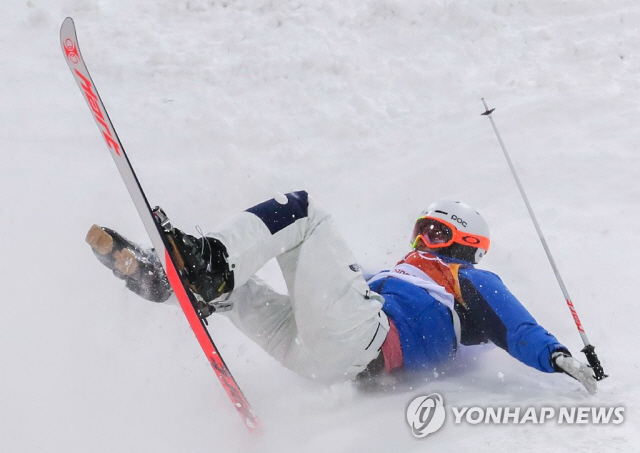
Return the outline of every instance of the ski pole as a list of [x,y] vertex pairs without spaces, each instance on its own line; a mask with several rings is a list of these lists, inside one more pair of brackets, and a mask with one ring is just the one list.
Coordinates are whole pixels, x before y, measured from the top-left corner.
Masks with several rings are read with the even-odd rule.
[[549,247],[534,213],[515,168],[493,119],[492,114],[495,109],[489,109],[484,98],[482,100],[485,110],[482,115],[487,116],[490,121],[494,131],[517,185],[546,254],[573,318],[580,335],[584,344],[582,351],[586,356],[588,362],[594,371],[596,380],[601,380],[608,376],[605,373],[595,352],[595,348],[589,341],[570,296],[554,260]]

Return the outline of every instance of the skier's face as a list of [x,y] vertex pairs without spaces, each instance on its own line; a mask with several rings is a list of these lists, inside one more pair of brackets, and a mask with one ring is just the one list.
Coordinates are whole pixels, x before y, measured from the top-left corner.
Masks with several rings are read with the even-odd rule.
[[421,252],[437,253],[437,252],[442,250],[443,249],[438,249],[430,248],[424,244],[424,243],[421,239],[416,246],[414,250]]

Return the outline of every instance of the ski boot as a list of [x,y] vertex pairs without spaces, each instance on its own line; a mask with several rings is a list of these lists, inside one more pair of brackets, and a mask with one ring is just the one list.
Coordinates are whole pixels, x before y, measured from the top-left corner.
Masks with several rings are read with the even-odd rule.
[[93,225],[88,232],[85,239],[100,262],[108,268],[112,270],[115,276],[125,281],[127,288],[145,299],[155,302],[164,302],[171,296],[172,290],[161,264],[153,250],[146,250],[109,228]]
[[[177,270],[191,293],[193,305],[204,319],[215,312],[227,311],[232,308],[232,302],[225,300],[214,300],[233,289],[233,273],[228,267],[226,247],[217,239],[206,237],[196,238],[172,226],[161,209],[155,208],[154,214],[165,233],[170,246],[170,252]],[[127,288],[145,299],[157,302],[164,302],[171,296],[172,290],[162,266],[153,249],[147,251],[109,228],[93,225],[87,234],[86,242],[90,244],[96,257],[120,279],[125,280]]]
[[172,226],[164,211],[157,206],[153,211],[156,220],[165,233],[171,249],[170,253],[173,258],[178,272],[185,282],[187,287],[191,292],[195,301],[194,306],[204,318],[215,312],[227,311],[232,308],[232,303],[225,299],[219,299],[223,295],[232,291],[234,284],[234,277],[227,261],[228,254],[224,245],[217,239],[203,236],[199,238],[190,235]]

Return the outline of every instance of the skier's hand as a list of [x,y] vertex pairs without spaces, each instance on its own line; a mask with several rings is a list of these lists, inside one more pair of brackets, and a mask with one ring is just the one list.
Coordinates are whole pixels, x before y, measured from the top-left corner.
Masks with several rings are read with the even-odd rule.
[[597,392],[597,382],[592,368],[587,364],[581,362],[563,351],[557,351],[552,354],[551,359],[556,369],[569,375],[579,381],[586,389],[592,395]]

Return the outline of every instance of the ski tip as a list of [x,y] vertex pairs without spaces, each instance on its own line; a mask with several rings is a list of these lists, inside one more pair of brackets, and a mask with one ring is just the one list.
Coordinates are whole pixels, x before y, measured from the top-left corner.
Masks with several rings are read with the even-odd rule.
[[74,26],[74,21],[72,17],[68,16],[63,21],[61,25],[61,29],[62,29],[68,26]]
[[70,17],[66,17],[63,21],[60,27],[60,36],[61,42],[72,36],[75,36],[75,25],[74,20]]

